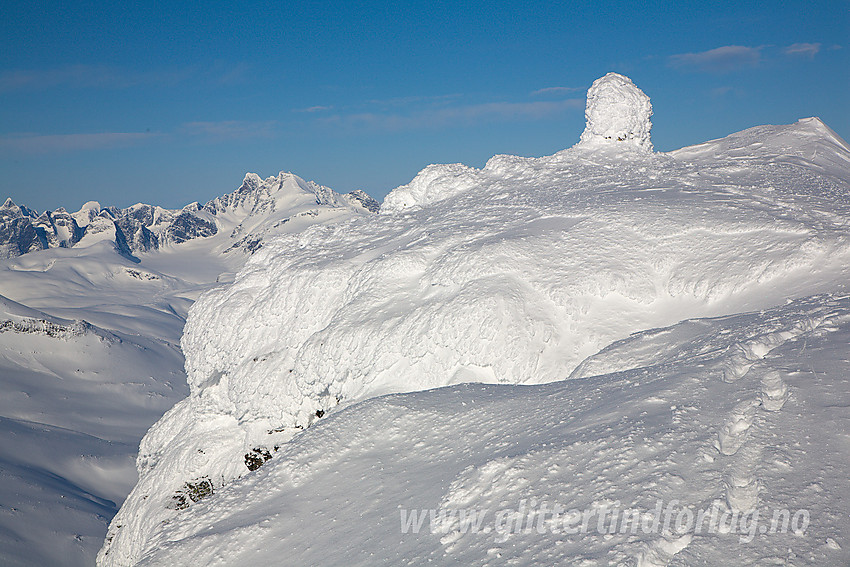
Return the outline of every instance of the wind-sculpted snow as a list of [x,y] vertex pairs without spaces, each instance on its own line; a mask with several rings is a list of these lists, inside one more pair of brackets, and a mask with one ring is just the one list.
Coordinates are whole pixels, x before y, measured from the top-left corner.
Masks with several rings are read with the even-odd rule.
[[382,205],[381,210],[387,213],[397,212],[411,207],[428,205],[474,187],[478,184],[480,171],[462,164],[450,164],[448,165],[430,165],[423,170],[407,185],[399,187],[387,195]]
[[[648,326],[670,324],[688,316],[727,313],[735,303],[763,307],[795,293],[796,282],[840,268],[847,261],[848,243],[843,218],[819,218],[835,208],[824,197],[819,204],[806,195],[808,210],[794,215],[782,205],[794,190],[787,176],[806,179],[802,169],[775,171],[770,163],[741,163],[734,160],[687,163],[666,155],[614,155],[573,149],[540,160],[498,156],[473,174],[478,184],[438,203],[364,222],[316,228],[272,242],[242,272],[233,286],[207,294],[193,307],[183,340],[192,392],[200,408],[231,415],[244,422],[266,421],[269,429],[309,426],[316,411],[383,392],[426,388],[466,381],[540,383],[564,378],[584,359],[609,343]],[[739,185],[737,180],[754,176],[773,190]],[[847,192],[847,183],[834,180],[836,190]]]
[[[611,116],[646,119],[645,130],[630,128],[632,144],[605,137],[540,159],[496,155],[481,170],[460,165],[431,166],[387,197],[379,215],[310,228],[265,242],[230,286],[209,291],[192,306],[182,341],[191,394],[160,421],[143,441],[138,462],[140,481],[113,522],[99,561],[105,565],[134,564],[149,548],[158,526],[179,514],[182,495],[208,496],[244,473],[252,451],[270,453],[335,408],[387,393],[415,391],[467,382],[538,384],[565,379],[589,356],[634,332],[670,325],[687,318],[723,315],[780,305],[791,298],[843,289],[850,252],[847,230],[850,177],[846,146],[816,119],[758,130],[759,143],[746,133],[665,155],[649,152],[649,108],[640,91],[609,75],[591,89],[602,100],[617,99],[605,86],[617,83],[635,108],[612,111]],[[733,381],[744,367],[730,354],[725,376]],[[780,159],[774,150],[780,146],[796,150],[794,160]],[[749,136],[747,153],[736,152],[742,135]],[[659,556],[679,548],[660,545],[653,553]],[[748,362],[757,350],[741,350]],[[779,401],[782,387],[770,387]],[[726,436],[726,447],[740,438]]]
[[[284,445],[263,468],[223,488],[211,498],[178,514],[167,524],[154,525],[137,565],[488,565],[637,565],[648,567],[671,565],[848,565],[848,510],[846,433],[850,424],[847,344],[850,337],[850,297],[843,293],[810,297],[772,310],[713,319],[700,319],[638,335],[606,350],[609,359],[631,360],[637,346],[659,358],[608,374],[533,386],[469,384],[373,399],[336,413]],[[737,344],[752,347],[748,371],[735,381],[724,381],[722,369]]]
[[605,76],[596,80],[588,91],[586,110],[586,127],[581,136],[580,144],[586,146],[609,144],[613,142],[625,142],[643,150],[652,151],[652,145],[650,139],[652,108],[649,97],[633,84],[629,78],[615,73],[609,73]]
[[[0,414],[0,566],[92,565],[113,516],[138,479],[135,462],[141,437],[163,413],[188,394],[182,353],[177,347],[189,305],[204,291],[232,278],[265,237],[376,210],[374,201],[363,192],[346,197],[286,173],[260,182],[256,192],[239,191],[240,201],[211,213],[196,203],[174,211],[139,203],[126,209],[106,208],[92,201],[71,215],[62,209],[38,214],[9,200],[0,204]],[[250,237],[251,247],[240,245]],[[230,236],[237,225],[242,232]]]
[[[620,152],[632,150],[652,151],[650,136],[652,108],[649,97],[633,84],[627,77],[614,73],[609,74],[595,81],[588,92],[586,110],[586,127],[577,146],[584,149],[605,149]],[[411,183],[397,188],[386,197],[382,206],[383,212],[395,212],[417,206],[425,206],[492,181],[493,177],[508,173],[514,166],[526,171],[526,178],[536,176],[528,160],[511,156],[495,156],[482,171],[461,164],[431,165],[421,171]]]

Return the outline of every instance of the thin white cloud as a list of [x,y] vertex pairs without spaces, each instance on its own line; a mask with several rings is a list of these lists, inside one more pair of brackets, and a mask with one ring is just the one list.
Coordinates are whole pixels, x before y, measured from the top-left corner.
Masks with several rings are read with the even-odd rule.
[[22,69],[0,72],[0,93],[19,91],[37,91],[55,88],[70,88],[121,89],[144,85],[172,85],[192,79],[215,85],[230,85],[245,81],[248,66],[243,64],[227,65],[217,63],[208,68],[192,67],[136,71],[100,65],[72,65],[50,69]]
[[18,90],[39,90],[58,86],[83,87],[103,87],[126,83],[126,79],[120,79],[113,70],[100,66],[76,65],[57,69],[41,70],[11,70],[0,73],[0,92],[6,92]]
[[530,93],[531,96],[550,95],[563,95],[569,93],[578,91],[583,89],[576,87],[571,87],[555,86],[553,87],[548,87],[539,89],[534,91]]
[[681,69],[717,73],[722,73],[755,67],[761,62],[761,47],[750,47],[734,45],[728,45],[702,52],[678,54],[669,57],[668,62],[670,66]]
[[330,105],[326,106],[322,105],[314,105],[316,106],[305,107],[307,108],[294,109],[294,112],[311,113],[321,112],[326,111],[332,110],[334,106]]
[[783,52],[787,55],[790,55],[807,57],[811,59],[821,50],[821,43],[795,43],[785,48]]
[[276,121],[197,121],[183,124],[179,132],[194,137],[198,137],[215,142],[226,140],[273,137]]
[[413,105],[444,105],[461,98],[462,94],[454,93],[455,94],[436,95],[424,96],[418,95],[403,97],[397,97],[385,99],[376,99],[368,100],[367,103],[384,107],[401,107]]
[[276,121],[198,121],[185,123],[172,132],[113,132],[58,134],[14,133],[0,135],[0,155],[30,155],[106,149],[132,146],[158,139],[170,139],[181,137],[212,143],[241,139],[274,137]]
[[161,136],[161,133],[141,132],[105,132],[101,133],[67,134],[54,134],[46,135],[26,133],[22,134],[9,134],[0,136],[0,153],[21,154],[37,154],[70,152],[130,146]]
[[710,93],[713,98],[719,98],[731,93],[735,90],[730,86],[722,86],[711,89]]
[[198,72],[201,77],[208,77],[211,83],[223,86],[230,86],[244,83],[249,80],[250,74],[253,70],[253,65],[242,62],[233,64],[220,62],[216,62],[209,70]]
[[392,131],[439,128],[460,124],[470,124],[499,121],[534,121],[558,115],[569,109],[585,108],[585,100],[576,99],[566,100],[516,103],[504,102],[487,103],[421,110],[410,114],[390,113],[361,113],[346,115],[335,115],[320,120],[325,125],[388,131]]

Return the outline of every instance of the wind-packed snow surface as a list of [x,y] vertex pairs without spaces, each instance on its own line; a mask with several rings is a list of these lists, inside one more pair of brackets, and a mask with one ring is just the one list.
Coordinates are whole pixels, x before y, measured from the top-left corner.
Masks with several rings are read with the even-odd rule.
[[[848,565],[850,487],[846,472],[850,390],[847,344],[850,339],[850,296],[837,294],[811,297],[771,310],[716,319],[689,320],[671,327],[642,333],[611,346],[594,359],[613,373],[531,386],[468,384],[369,400],[329,416],[283,446],[268,463],[153,529],[136,565],[365,565],[604,565],[679,566]],[[677,532],[675,521],[686,507],[694,513],[707,512],[699,533]],[[622,519],[624,510],[635,510],[640,523],[617,524],[610,534],[612,516]],[[581,532],[582,513],[588,514],[588,529]]]
[[[840,341],[820,345],[828,359],[812,379],[780,348],[803,336],[804,345],[845,324],[845,289],[850,259],[850,148],[816,117],[785,126],[764,126],[670,153],[651,153],[649,99],[626,78],[611,73],[593,84],[588,97],[588,123],[579,145],[542,159],[496,155],[480,170],[458,164],[426,167],[411,183],[388,194],[379,216],[306,229],[266,243],[229,286],[206,292],[191,308],[182,342],[191,393],[150,430],[139,449],[139,482],[113,521],[99,559],[101,565],[166,564],[264,564],[283,557],[332,564],[502,564],[507,556],[524,565],[634,560],[643,565],[664,565],[670,560],[719,564],[732,555],[751,563],[805,551],[803,560],[834,559],[847,535],[847,502],[838,497],[847,485],[835,468],[847,463],[847,421],[823,404],[849,396]],[[518,538],[502,546],[464,536],[404,536],[398,531],[399,507],[442,508],[510,506],[519,498],[562,498],[586,507],[619,500],[626,506],[643,506],[654,498],[676,498],[694,507],[721,499],[725,508],[747,510],[758,498],[759,474],[776,484],[775,499],[799,495],[795,503],[823,513],[816,536],[833,542],[779,538],[746,549],[719,537],[676,536]],[[510,385],[458,387],[348,406],[383,394],[415,391],[470,382]],[[830,422],[830,452],[806,438],[822,417]],[[754,423],[760,441],[736,458]],[[690,323],[681,320],[744,313],[736,318]],[[671,329],[627,339],[631,333],[673,325]],[[773,455],[771,442],[788,451]]]

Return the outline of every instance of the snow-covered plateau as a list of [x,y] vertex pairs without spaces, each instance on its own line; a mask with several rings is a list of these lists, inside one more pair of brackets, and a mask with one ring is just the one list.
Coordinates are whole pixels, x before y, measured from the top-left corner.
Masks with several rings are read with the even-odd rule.
[[430,165],[378,205],[362,192],[344,195],[286,173],[264,180],[250,173],[236,192],[176,212],[144,205],[114,210],[90,202],[79,213],[37,213],[7,201],[0,212],[0,307],[0,564],[85,565],[116,566],[233,565],[849,565],[850,556],[850,146],[816,117],[781,126],[761,126],[666,154],[652,151],[650,98],[626,77],[610,72],[588,90],[585,129],[575,146],[543,158],[496,155],[480,170],[460,164]]

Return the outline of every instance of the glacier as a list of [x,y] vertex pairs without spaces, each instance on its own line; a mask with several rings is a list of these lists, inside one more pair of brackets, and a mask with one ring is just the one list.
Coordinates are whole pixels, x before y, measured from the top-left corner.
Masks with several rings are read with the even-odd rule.
[[[588,93],[585,130],[576,146],[539,159],[498,154],[479,169],[460,164],[432,165],[386,197],[378,215],[352,217],[269,238],[229,284],[206,291],[190,308],[181,342],[191,392],[150,429],[141,444],[137,461],[139,481],[112,522],[98,559],[99,565],[248,564],[295,556],[305,564],[456,564],[636,562],[640,565],[723,564],[732,556],[749,565],[796,557],[804,564],[844,564],[848,527],[841,468],[847,466],[847,418],[838,412],[850,394],[846,382],[847,275],[850,264],[850,147],[816,117],[781,126],[759,126],[716,140],[666,153],[652,152],[650,99],[627,78],[611,73],[595,82]],[[735,534],[622,534],[511,538],[508,547],[454,528],[417,537],[398,532],[398,508],[492,508],[533,496],[539,502],[565,498],[588,508],[615,501],[646,509],[653,497],[744,512],[759,504],[806,506],[816,518],[809,536],[765,537],[743,546]],[[809,438],[822,419],[831,425],[820,445]]]

